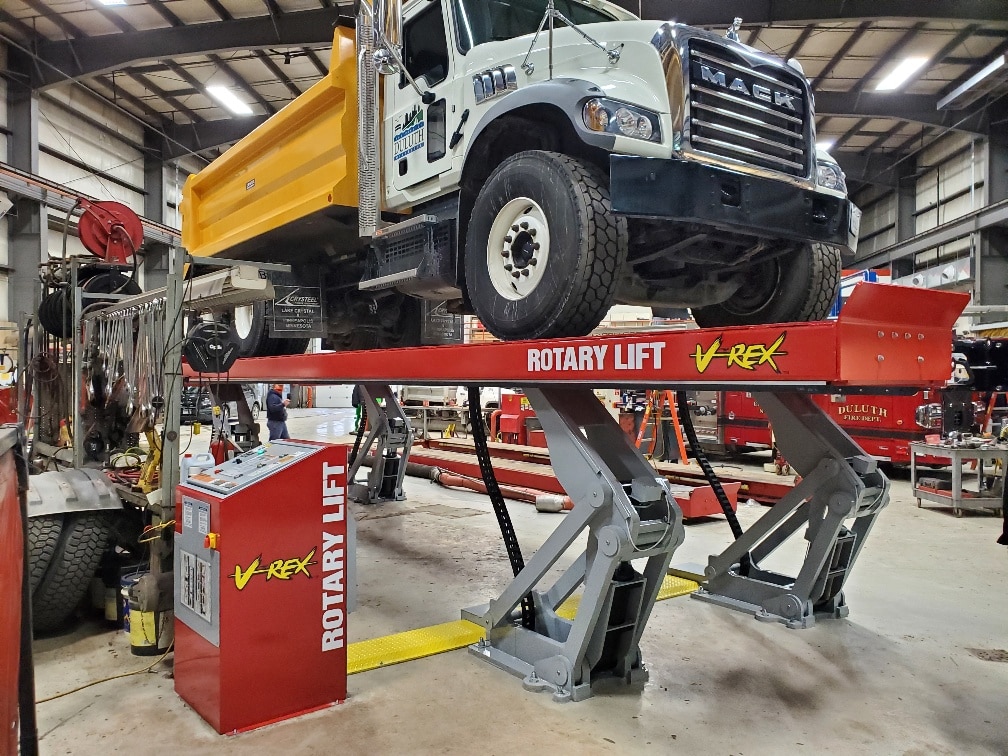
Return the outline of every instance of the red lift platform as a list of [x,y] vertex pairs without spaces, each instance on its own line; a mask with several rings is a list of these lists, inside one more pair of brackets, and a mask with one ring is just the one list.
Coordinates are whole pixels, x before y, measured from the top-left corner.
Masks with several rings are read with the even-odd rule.
[[[777,446],[803,480],[722,553],[710,559],[702,589],[694,596],[795,628],[812,626],[818,617],[844,617],[848,612],[842,588],[878,514],[888,502],[889,482],[874,462],[811,400],[809,393],[887,393],[948,380],[951,372],[951,330],[969,295],[860,283],[836,321],[468,345],[248,359],[238,361],[227,375],[199,377],[212,382],[290,382],[304,385],[354,383],[366,388],[369,417],[376,421],[364,449],[379,441],[376,460],[400,450],[398,496],[411,438],[410,426],[387,386],[391,384],[522,386],[541,422],[556,475],[575,506],[500,596],[485,606],[463,610],[463,616],[487,629],[486,640],[470,648],[475,654],[523,678],[526,688],[551,691],[557,700],[578,700],[591,696],[591,685],[600,678],[618,678],[630,683],[648,679],[639,652],[639,640],[674,551],[684,537],[681,512],[666,482],[647,462],[591,390],[605,387],[739,389],[752,391],[777,430]],[[810,546],[793,577],[761,568],[760,563],[802,527]],[[547,588],[538,586],[556,562],[586,529],[589,545],[560,579]],[[573,621],[558,616],[557,607],[583,585],[580,606]],[[532,594],[536,621],[528,628],[516,619],[524,596]],[[382,448],[382,434],[393,440]]]

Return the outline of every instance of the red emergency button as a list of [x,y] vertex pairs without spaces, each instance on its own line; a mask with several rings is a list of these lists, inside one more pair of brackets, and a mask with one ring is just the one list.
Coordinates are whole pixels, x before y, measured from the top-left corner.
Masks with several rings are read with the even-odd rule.
[[211,532],[207,534],[204,540],[204,548],[215,550],[219,550],[220,534]]

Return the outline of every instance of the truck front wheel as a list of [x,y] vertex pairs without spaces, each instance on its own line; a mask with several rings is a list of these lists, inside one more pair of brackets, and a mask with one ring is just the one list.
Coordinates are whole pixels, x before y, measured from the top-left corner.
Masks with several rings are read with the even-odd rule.
[[558,153],[532,150],[512,156],[495,169],[476,199],[468,229],[465,256],[466,281],[469,297],[477,316],[491,333],[502,339],[541,338],[585,335],[596,327],[611,306],[619,273],[626,260],[627,242],[626,220],[612,214],[605,176],[598,168]]
[[703,328],[822,320],[828,316],[837,294],[841,271],[840,249],[824,244],[811,244],[784,256],[765,261],[746,272],[745,282],[738,292],[725,302],[692,310],[693,318]]

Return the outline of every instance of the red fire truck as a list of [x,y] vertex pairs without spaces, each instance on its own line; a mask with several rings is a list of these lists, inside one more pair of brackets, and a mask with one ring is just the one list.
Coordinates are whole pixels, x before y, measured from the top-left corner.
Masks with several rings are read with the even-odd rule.
[[[907,466],[910,461],[909,443],[913,441],[925,441],[927,436],[958,432],[977,433],[993,425],[995,432],[1007,409],[1004,392],[1008,391],[1008,339],[957,339],[954,343],[955,362],[949,384],[922,390],[910,395],[815,395],[815,401],[867,452],[880,460]],[[732,453],[770,449],[773,444],[768,420],[750,393],[741,391],[723,391],[718,395],[715,437],[707,439],[712,448]]]

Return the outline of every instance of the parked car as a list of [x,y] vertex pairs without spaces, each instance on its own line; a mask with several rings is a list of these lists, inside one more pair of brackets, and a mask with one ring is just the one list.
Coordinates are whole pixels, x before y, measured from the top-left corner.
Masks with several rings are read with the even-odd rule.
[[[209,385],[203,384],[196,386],[187,386],[183,389],[181,403],[181,423],[190,424],[197,422],[204,424],[212,424],[214,400]],[[262,397],[260,384],[242,384],[243,391],[254,420],[258,420],[264,401]],[[237,407],[234,401],[224,405],[223,410],[229,418],[237,418]]]

